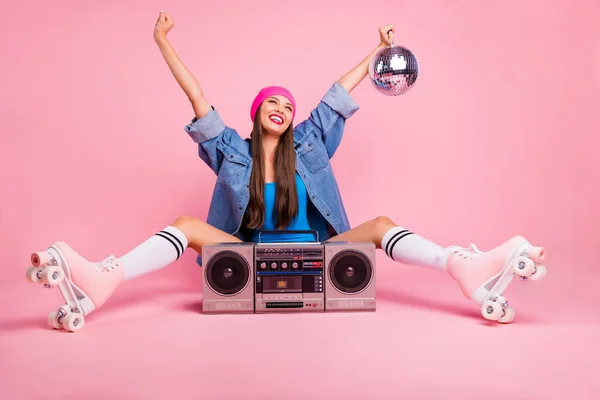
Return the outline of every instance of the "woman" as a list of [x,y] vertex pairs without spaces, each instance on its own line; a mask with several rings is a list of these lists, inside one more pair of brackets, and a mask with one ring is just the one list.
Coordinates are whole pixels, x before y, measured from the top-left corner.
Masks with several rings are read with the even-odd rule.
[[[207,220],[207,222],[184,215],[119,259],[111,256],[99,263],[90,263],[62,242],[56,243],[46,251],[32,254],[33,265],[38,266],[54,259],[60,265],[68,265],[70,279],[82,293],[81,308],[84,316],[103,305],[120,283],[166,266],[178,259],[188,247],[196,251],[200,265],[202,246],[210,243],[258,241],[259,231],[272,231],[261,235],[260,241],[314,241],[314,235],[294,231],[317,231],[320,240],[372,242],[395,261],[445,270],[458,284],[464,295],[482,307],[482,314],[489,319],[510,323],[515,315],[501,296],[489,298],[489,290],[516,257],[521,255],[522,276],[538,279],[544,276],[543,249],[533,247],[523,238],[515,237],[488,253],[453,246],[444,248],[399,226],[387,217],[378,217],[352,229],[349,224],[330,162],[341,140],[346,120],[359,109],[349,94],[367,75],[368,64],[375,52],[391,43],[395,30],[392,25],[380,27],[380,44],[354,68],[334,83],[308,118],[294,127],[296,104],[292,94],[285,88],[273,86],[262,89],[251,104],[250,115],[253,125],[251,139],[242,139],[235,130],[225,125],[205,96],[201,87],[179,58],[166,38],[175,23],[162,10],[155,26],[154,39],[172,73],[191,103],[195,117],[184,129],[198,146],[199,156],[218,175]],[[63,308],[58,314],[50,314],[49,323],[57,329],[64,318],[73,331],[84,322],[80,315]],[[39,269],[30,269],[28,276],[31,281],[40,281]],[[496,293],[502,293],[513,275],[504,273],[507,282],[502,281]],[[284,233],[272,232],[282,229],[290,232]]]

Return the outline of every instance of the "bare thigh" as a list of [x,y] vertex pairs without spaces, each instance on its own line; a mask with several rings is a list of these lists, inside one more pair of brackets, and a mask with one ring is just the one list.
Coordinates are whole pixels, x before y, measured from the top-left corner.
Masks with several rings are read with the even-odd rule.
[[171,224],[181,231],[186,237],[188,241],[188,246],[200,254],[201,254],[203,245],[210,244],[232,242],[241,242],[240,239],[219,229],[212,226],[202,220],[187,216],[180,216]]
[[384,216],[379,216],[343,233],[326,240],[329,241],[338,241],[361,242],[371,242],[375,244],[377,248],[381,248],[381,242],[384,236],[389,230],[398,225],[389,218]]

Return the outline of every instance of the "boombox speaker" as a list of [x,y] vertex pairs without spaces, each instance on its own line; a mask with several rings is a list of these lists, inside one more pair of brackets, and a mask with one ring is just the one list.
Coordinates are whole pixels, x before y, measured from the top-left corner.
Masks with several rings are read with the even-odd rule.
[[203,313],[254,313],[254,261],[254,243],[221,243],[212,245],[206,245],[202,247],[203,275],[202,293],[203,299]]
[[375,267],[376,248],[374,244],[369,242],[364,243],[336,242],[325,242],[325,304],[326,311],[376,311],[376,290]]

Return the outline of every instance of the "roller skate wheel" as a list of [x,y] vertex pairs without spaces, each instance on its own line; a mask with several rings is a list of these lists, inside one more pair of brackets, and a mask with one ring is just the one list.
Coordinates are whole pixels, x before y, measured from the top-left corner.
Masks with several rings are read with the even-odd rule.
[[41,252],[36,252],[31,255],[31,263],[35,266],[37,267],[45,265],[49,263],[52,257],[51,256],[47,251],[43,251]]
[[75,332],[79,331],[83,328],[84,324],[84,318],[82,314],[78,313],[70,313],[64,317],[62,321],[62,325],[64,329],[71,332]]
[[532,247],[527,250],[527,255],[535,262],[539,264],[543,263],[545,256],[545,249],[541,247]]
[[64,278],[64,272],[61,267],[55,266],[45,267],[40,274],[40,279],[41,277],[42,282],[52,286],[55,286],[62,282]]
[[59,315],[57,311],[53,311],[49,313],[48,318],[48,325],[53,329],[60,329],[63,325],[58,321]]
[[520,276],[527,277],[535,272],[535,266],[534,262],[530,259],[526,257],[517,257],[514,261],[513,268],[516,274]]
[[501,305],[491,300],[486,300],[482,305],[481,312],[484,318],[492,321],[496,321],[503,316],[503,309]]
[[41,269],[37,267],[33,266],[32,266],[27,269],[26,274],[26,278],[28,282],[33,283],[41,283],[41,280],[39,276],[38,278],[38,273]]
[[503,323],[510,323],[514,320],[515,314],[514,309],[508,307],[504,309],[504,315],[499,318],[498,321],[498,322]]
[[546,267],[542,265],[537,265],[536,270],[533,274],[528,277],[529,280],[536,281],[542,280],[546,275]]

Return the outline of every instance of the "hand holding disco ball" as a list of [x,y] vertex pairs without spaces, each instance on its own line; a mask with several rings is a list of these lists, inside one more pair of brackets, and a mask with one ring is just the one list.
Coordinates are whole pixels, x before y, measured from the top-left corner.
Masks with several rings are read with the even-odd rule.
[[393,34],[394,30],[393,26],[387,26],[379,29],[382,40],[387,46],[377,51],[369,63],[368,72],[371,82],[377,91],[386,95],[393,96],[397,96],[405,93],[410,90],[416,81],[418,74],[418,61],[412,52],[406,48],[393,44]]

